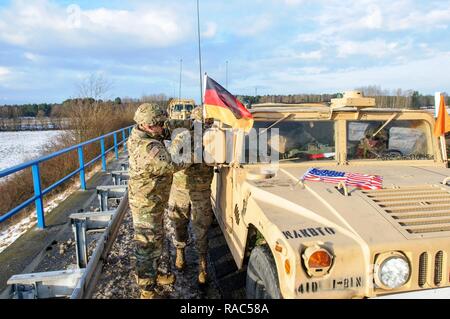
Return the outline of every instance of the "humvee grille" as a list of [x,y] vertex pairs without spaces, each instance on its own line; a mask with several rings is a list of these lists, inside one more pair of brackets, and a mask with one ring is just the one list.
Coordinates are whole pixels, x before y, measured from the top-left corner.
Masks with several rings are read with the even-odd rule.
[[435,259],[435,270],[434,281],[435,285],[439,286],[442,283],[443,275],[443,251],[440,251],[436,254]]
[[408,234],[413,237],[435,236],[440,234],[450,232],[450,192],[444,187],[430,185],[421,187],[407,187],[395,189],[386,189],[375,191],[364,191],[362,192],[377,205]]
[[[430,279],[432,278],[435,286],[441,286],[443,279],[444,255],[444,251],[438,251],[435,255],[431,254],[432,256],[434,255],[434,268],[431,269],[435,271],[431,274]],[[425,288],[428,281],[429,275],[428,271],[429,269],[428,256],[429,256],[428,252],[423,252],[420,256],[419,260],[418,283],[421,288]]]
[[428,265],[428,253],[425,252],[420,255],[419,266],[419,277],[418,282],[420,287],[423,287],[426,283],[427,279]]

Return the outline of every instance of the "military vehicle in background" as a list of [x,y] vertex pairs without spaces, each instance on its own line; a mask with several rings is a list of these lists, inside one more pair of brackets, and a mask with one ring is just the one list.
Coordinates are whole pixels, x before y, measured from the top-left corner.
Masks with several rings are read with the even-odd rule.
[[189,119],[191,113],[195,107],[195,101],[191,99],[172,99],[169,103],[168,108],[168,112],[171,119],[184,120]]
[[[278,144],[271,138],[266,145],[268,149],[279,153],[279,164],[265,162],[260,153],[257,163],[248,163],[250,148],[247,135],[224,128],[215,128],[204,135],[204,143],[208,161],[216,163],[216,172],[213,184],[213,210],[238,268],[247,270],[246,294],[248,298],[349,298],[396,297],[450,296],[450,171],[447,167],[447,159],[437,138],[433,137],[434,117],[427,111],[377,108],[373,99],[364,98],[359,92],[347,92],[342,98],[333,100],[331,105],[274,105],[254,106],[251,111],[261,139],[266,128],[278,128]],[[341,184],[308,181],[301,178],[312,168],[349,173],[359,173],[381,176],[383,180],[382,188],[377,190],[364,190]],[[258,144],[259,149],[264,146],[264,142]]]

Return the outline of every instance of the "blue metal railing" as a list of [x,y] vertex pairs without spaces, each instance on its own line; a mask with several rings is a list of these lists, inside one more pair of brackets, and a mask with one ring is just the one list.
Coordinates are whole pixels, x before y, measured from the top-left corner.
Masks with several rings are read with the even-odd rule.
[[[29,162],[0,171],[0,178],[3,178],[31,167],[34,191],[34,196],[19,205],[8,212],[0,216],[0,223],[4,222],[24,209],[34,203],[36,208],[38,227],[44,230],[45,224],[43,197],[62,184],[78,174],[80,175],[80,188],[86,191],[86,177],[85,172],[86,168],[92,165],[99,160],[102,159],[102,170],[106,171],[107,167],[106,160],[106,156],[109,152],[114,151],[116,159],[119,159],[119,148],[122,144],[126,151],[126,143],[127,139],[126,132],[128,132],[128,138],[131,134],[131,131],[134,126],[131,126],[121,129],[71,147],[59,151]],[[79,168],[61,179],[46,189],[42,189],[39,164],[75,150],[78,150]],[[96,142],[100,142],[101,154],[85,164],[84,151],[84,147]],[[105,139],[111,136],[114,138],[114,146],[107,150],[105,144]],[[122,134],[120,143],[118,137],[118,133]]]

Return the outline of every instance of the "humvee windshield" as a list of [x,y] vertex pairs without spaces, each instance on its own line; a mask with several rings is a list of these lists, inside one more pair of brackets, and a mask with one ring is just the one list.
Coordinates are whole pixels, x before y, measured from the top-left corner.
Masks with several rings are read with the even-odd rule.
[[178,104],[176,105],[175,105],[173,109],[175,112],[179,112],[183,111],[183,109],[184,105],[182,104]]
[[[246,137],[245,163],[267,163],[274,159],[270,156],[274,151],[279,153],[280,162],[334,161],[336,157],[335,134],[337,121],[307,121],[285,120],[275,125],[266,135],[258,135],[272,125],[275,121],[255,121],[254,126],[255,131]],[[367,121],[347,121],[347,160],[434,160],[434,155],[429,122],[421,120]],[[270,141],[278,133],[273,129],[278,129],[279,141],[278,150]],[[250,141],[257,135],[257,143]]]
[[[248,156],[252,152],[257,153],[258,162],[266,162],[262,149],[266,147],[261,144],[266,142],[268,152],[275,151],[270,143],[271,138],[276,134],[274,129],[278,129],[279,139],[278,153],[280,154],[279,159],[282,161],[302,161],[333,160],[335,157],[335,121],[293,121],[286,120],[274,126],[267,134],[267,140],[262,139],[264,135],[258,136],[258,150],[255,149],[253,145],[249,140],[249,135],[246,139],[246,152]],[[254,126],[257,135],[265,129],[271,126],[275,122],[263,121],[255,121]]]
[[347,154],[349,160],[375,159],[384,160],[430,160],[434,158],[432,154],[432,148],[429,143],[429,136],[430,132],[429,127],[425,121],[417,120],[403,121],[397,120],[390,123],[383,127],[385,122],[381,121],[360,121],[347,123]]
[[194,109],[194,105],[190,104],[178,104],[174,106],[173,110],[176,112],[180,112],[185,110],[190,112],[191,111]]

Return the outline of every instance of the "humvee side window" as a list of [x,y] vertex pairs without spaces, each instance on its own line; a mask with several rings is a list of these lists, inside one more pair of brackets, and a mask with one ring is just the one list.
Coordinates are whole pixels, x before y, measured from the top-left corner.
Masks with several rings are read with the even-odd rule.
[[[335,156],[335,121],[300,121],[286,120],[276,125],[268,132],[266,141],[262,141],[263,135],[258,137],[258,150],[253,149],[249,142],[249,137],[246,138],[246,156],[251,152],[257,152],[258,156],[258,162],[267,162],[263,155],[265,148],[270,155],[275,150],[279,153],[279,160],[283,162],[300,162],[324,160],[334,160]],[[263,130],[275,122],[263,121],[256,121],[254,127],[257,136]],[[275,149],[271,143],[272,136],[276,132],[272,129],[278,129],[278,149]],[[261,144],[266,142],[266,146]]]
[[347,134],[347,149],[348,159],[368,159],[391,160],[411,160],[416,159],[423,160],[427,159],[429,160],[433,159],[432,148],[429,144],[429,128],[425,121],[415,120],[409,121],[393,121],[384,127],[383,126],[385,122],[381,121],[358,121],[348,123]]

